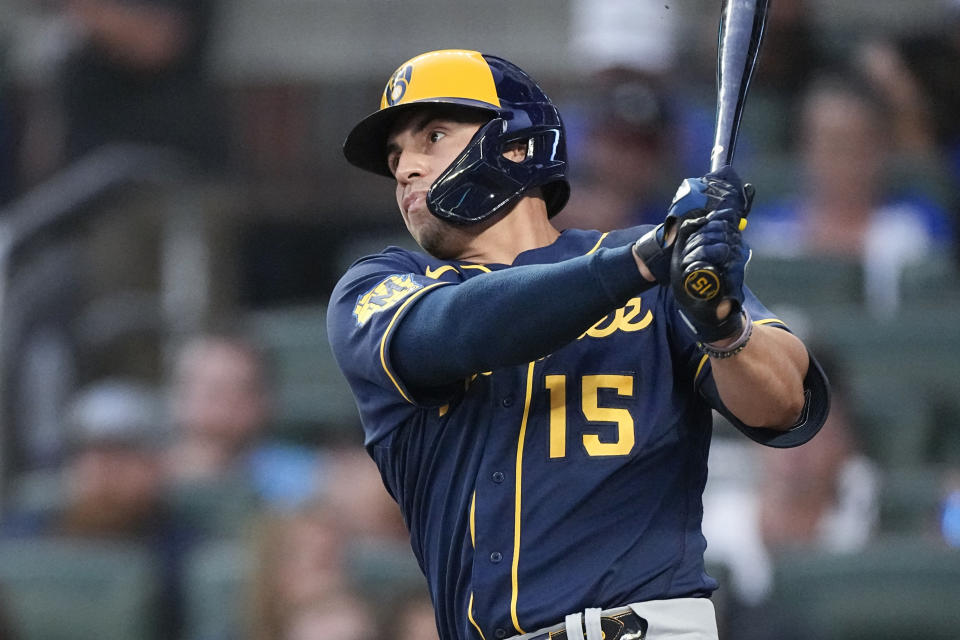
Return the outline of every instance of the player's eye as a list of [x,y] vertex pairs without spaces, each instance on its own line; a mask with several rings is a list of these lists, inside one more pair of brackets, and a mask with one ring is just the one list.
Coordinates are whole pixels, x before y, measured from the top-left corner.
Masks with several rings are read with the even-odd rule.
[[446,133],[438,130],[430,131],[429,137],[430,143],[437,143],[441,139],[446,136]]
[[387,158],[387,162],[388,168],[391,173],[395,174],[398,166],[399,158],[399,153],[393,152],[388,154]]

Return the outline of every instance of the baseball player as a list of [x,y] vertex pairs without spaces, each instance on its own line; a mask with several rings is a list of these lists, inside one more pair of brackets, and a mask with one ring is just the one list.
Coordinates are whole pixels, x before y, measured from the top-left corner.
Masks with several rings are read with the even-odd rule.
[[704,571],[701,514],[713,408],[755,441],[780,448],[802,444],[819,430],[829,405],[826,379],[802,343],[742,285],[747,254],[740,231],[753,194],[730,169],[684,182],[663,224],[608,232],[555,229],[550,221],[568,199],[564,129],[558,110],[528,75],[507,60],[473,51],[445,50],[426,53],[403,63],[386,84],[379,109],[361,121],[347,136],[343,152],[353,165],[393,179],[402,219],[425,253],[391,247],[353,263],[334,290],[327,315],[332,349],[357,399],[368,449],[405,518],[413,549],[429,585],[441,639],[499,640],[510,637],[589,640],[717,638],[711,594],[718,584]]

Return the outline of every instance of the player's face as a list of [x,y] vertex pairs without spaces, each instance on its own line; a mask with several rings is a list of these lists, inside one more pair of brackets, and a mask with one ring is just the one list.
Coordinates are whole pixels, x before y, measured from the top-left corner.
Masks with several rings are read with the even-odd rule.
[[463,230],[441,220],[430,212],[426,203],[426,195],[434,181],[461,153],[482,125],[475,122],[460,122],[442,117],[432,116],[428,113],[419,112],[410,118],[400,121],[388,139],[388,164],[396,179],[396,199],[406,226],[420,246],[433,255],[443,258],[455,257],[458,250],[458,236]]

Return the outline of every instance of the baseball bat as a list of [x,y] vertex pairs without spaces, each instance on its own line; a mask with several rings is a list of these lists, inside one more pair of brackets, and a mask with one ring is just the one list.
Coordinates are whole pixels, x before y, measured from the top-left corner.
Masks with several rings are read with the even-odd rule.
[[732,163],[745,101],[758,56],[766,22],[769,0],[723,0],[718,35],[717,80],[717,104],[714,142],[711,153],[710,170],[715,171],[721,167]]
[[[718,35],[717,74],[717,100],[714,142],[710,156],[710,172],[732,163],[745,101],[757,60],[766,22],[769,0],[723,0]],[[683,283],[683,291],[693,301],[706,301],[712,299],[719,291],[720,279],[714,267],[705,266],[685,275]]]

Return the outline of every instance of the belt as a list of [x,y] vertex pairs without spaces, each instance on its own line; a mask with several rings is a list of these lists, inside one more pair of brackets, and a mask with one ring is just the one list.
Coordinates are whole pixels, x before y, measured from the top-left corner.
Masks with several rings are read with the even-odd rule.
[[527,634],[515,636],[508,640],[645,640],[648,626],[647,620],[633,612],[630,606],[603,611],[596,609],[587,609],[582,613],[569,614],[563,623]]

